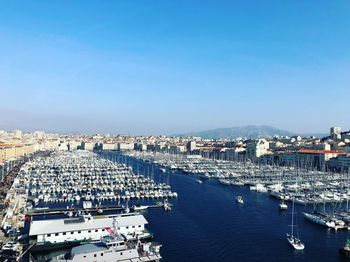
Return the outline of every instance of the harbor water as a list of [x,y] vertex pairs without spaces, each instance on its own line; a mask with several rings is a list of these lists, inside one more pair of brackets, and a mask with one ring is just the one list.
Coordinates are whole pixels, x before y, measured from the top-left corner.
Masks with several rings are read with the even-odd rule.
[[[227,186],[221,184],[216,180],[203,180],[202,185],[197,182],[198,177],[192,176],[178,171],[174,172],[168,171],[164,173],[160,171],[159,166],[129,157],[116,159],[132,166],[135,172],[147,174],[149,170],[154,170],[154,180],[169,180],[172,189],[178,193],[178,198],[170,201],[174,204],[172,211],[167,213],[160,209],[147,210],[143,212],[149,223],[148,228],[156,235],[156,240],[163,244],[161,251],[164,261],[171,262],[190,261],[194,262],[215,261],[319,261],[344,261],[338,254],[338,249],[343,246],[348,233],[346,230],[335,231],[309,222],[303,216],[301,212],[313,210],[312,206],[307,207],[296,205],[296,213],[299,234],[305,245],[305,251],[294,251],[286,239],[286,233],[290,231],[291,217],[291,203],[288,211],[278,211],[279,201],[271,197],[266,193],[251,192],[248,187]],[[243,196],[245,204],[241,205],[234,200],[237,195]]]
[[[163,245],[161,249],[162,261],[171,262],[194,262],[219,261],[223,262],[242,261],[345,261],[338,254],[338,249],[343,246],[348,235],[347,230],[335,231],[309,222],[303,217],[302,212],[313,210],[313,206],[306,206],[296,205],[296,217],[299,235],[305,246],[305,251],[294,251],[286,239],[286,233],[290,232],[291,216],[291,203],[288,203],[288,211],[278,211],[279,201],[268,194],[250,191],[248,187],[223,185],[216,179],[202,179],[203,183],[198,183],[199,177],[178,171],[162,171],[159,165],[147,162],[114,152],[102,155],[105,158],[132,166],[134,173],[150,177],[158,182],[169,183],[173,192],[178,192],[178,197],[168,200],[173,204],[171,212],[165,211],[161,208],[154,208],[141,211],[149,223],[146,227],[154,234],[155,240]],[[34,255],[40,262],[57,253],[48,254],[45,252]],[[129,206],[136,204],[153,204],[159,200],[147,201],[136,200],[129,202]],[[240,204],[234,199],[239,195],[243,197],[245,204]],[[102,206],[118,204],[114,202],[105,202]]]

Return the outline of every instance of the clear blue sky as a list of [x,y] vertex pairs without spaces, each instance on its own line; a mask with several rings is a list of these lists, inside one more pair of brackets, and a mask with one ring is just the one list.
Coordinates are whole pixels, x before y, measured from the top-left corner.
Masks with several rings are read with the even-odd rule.
[[330,125],[338,125],[350,129],[350,1],[322,0],[295,0],[189,1],[151,1],[76,1],[27,1],[0,0],[0,129],[46,130],[50,131],[71,132],[142,134],[165,134],[250,124],[264,124],[298,132],[327,132]]

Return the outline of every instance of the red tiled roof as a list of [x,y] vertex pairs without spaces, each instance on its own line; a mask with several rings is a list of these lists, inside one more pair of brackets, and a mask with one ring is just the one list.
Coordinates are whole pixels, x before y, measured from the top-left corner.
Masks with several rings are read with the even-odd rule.
[[225,148],[226,147],[198,147],[198,149],[207,150],[221,150]]
[[301,149],[296,151],[298,152],[296,153],[312,154],[345,154],[345,152],[341,150],[319,150],[305,149]]
[[3,147],[20,147],[23,145],[19,144],[0,144],[0,148]]

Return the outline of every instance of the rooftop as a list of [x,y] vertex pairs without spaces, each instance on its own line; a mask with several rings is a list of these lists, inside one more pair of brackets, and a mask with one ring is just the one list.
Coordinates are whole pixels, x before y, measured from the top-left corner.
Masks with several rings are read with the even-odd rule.
[[65,219],[35,220],[31,222],[29,236],[37,235],[57,233],[74,231],[81,230],[101,229],[102,228],[113,227],[113,217],[117,218],[116,219],[116,226],[119,227],[139,225],[143,225],[148,223],[144,216],[140,214],[137,213],[126,216],[106,216],[94,217],[94,219],[86,222],[78,223],[65,223]]
[[319,150],[305,149],[301,149],[296,151],[297,153],[312,154],[347,154],[344,151],[340,150]]

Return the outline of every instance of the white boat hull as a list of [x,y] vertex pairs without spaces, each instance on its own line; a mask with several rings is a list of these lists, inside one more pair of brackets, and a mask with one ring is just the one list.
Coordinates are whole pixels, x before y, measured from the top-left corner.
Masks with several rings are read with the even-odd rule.
[[292,246],[295,250],[303,250],[305,247],[303,243],[297,238],[288,234],[287,235],[287,240]]

